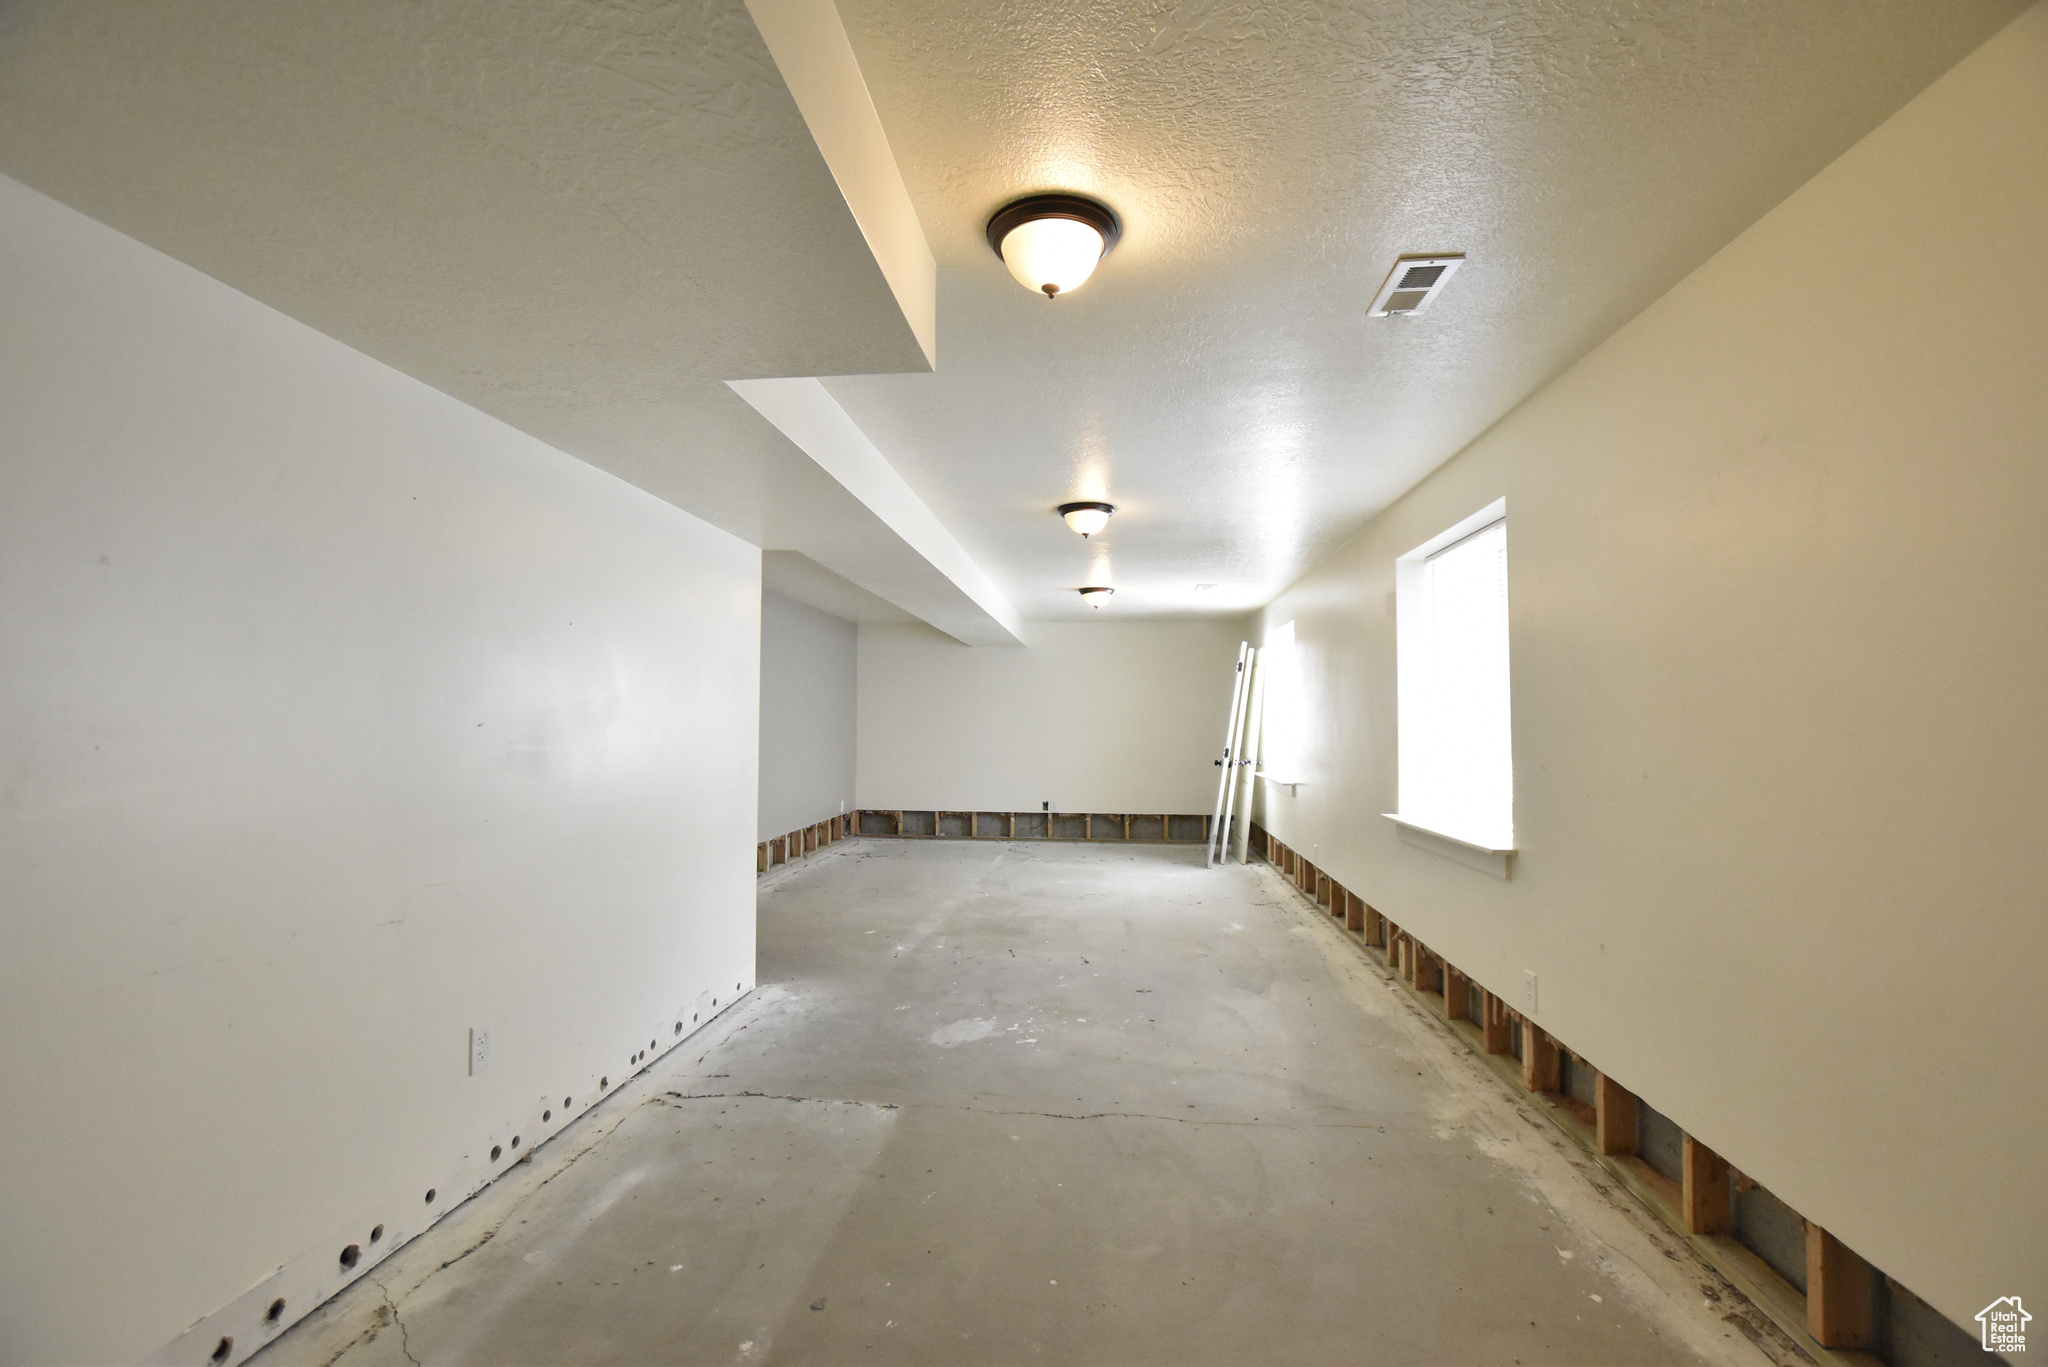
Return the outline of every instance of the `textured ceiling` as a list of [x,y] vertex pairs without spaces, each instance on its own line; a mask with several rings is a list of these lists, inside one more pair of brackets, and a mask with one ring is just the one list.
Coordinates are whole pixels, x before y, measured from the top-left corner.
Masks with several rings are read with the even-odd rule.
[[[1369,516],[1663,291],[2017,12],[2022,0],[1824,0],[1105,4],[1098,0],[841,0],[852,45],[940,266],[938,369],[933,374],[742,0],[351,0],[0,0],[0,170],[762,547],[793,550],[915,613],[957,591],[936,569],[721,382],[751,376],[827,375],[830,391],[1015,606],[1035,617],[1085,615],[1071,589],[1101,579],[1120,589],[1106,615],[1238,610],[1264,601]],[[1051,304],[1017,287],[980,238],[988,213],[1017,193],[1054,188],[1095,193],[1125,215],[1124,242],[1083,291]],[[1467,251],[1471,261],[1424,317],[1368,321],[1363,309],[1399,252]],[[1096,544],[1081,543],[1049,511],[1070,497],[1109,497],[1125,510]]]
[[[2019,0],[1750,0],[1746,3],[1483,0],[1104,4],[1096,0],[839,0],[849,34],[941,268],[937,372],[829,380],[828,388],[1026,616],[1087,615],[1070,589],[1094,580],[1117,585],[1116,613],[1238,609],[1264,602],[1375,512],[1645,306],[2023,8]],[[1090,193],[1124,216],[1124,241],[1084,289],[1055,303],[1030,296],[1010,279],[981,236],[989,213],[1016,195],[1050,188]],[[1423,317],[1369,320],[1364,310],[1399,253],[1463,250],[1471,260]],[[1124,510],[1094,545],[1080,542],[1049,513],[1058,501],[1108,497]]]

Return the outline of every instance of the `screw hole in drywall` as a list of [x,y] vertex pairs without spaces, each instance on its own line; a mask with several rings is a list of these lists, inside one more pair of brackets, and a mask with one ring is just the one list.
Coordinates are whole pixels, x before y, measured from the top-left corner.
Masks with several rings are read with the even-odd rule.
[[711,1003],[714,1007],[718,1005],[718,999],[713,999]]
[[384,1226],[380,1224],[374,1227],[369,1236],[369,1242],[373,1244],[381,1240],[384,1232]]
[[674,1030],[674,1034],[678,1035],[682,1034],[683,1024],[679,1021],[675,1023]]
[[285,1298],[278,1298],[271,1303],[267,1309],[265,1317],[267,1323],[276,1323],[281,1320],[286,1306]]
[[233,1340],[231,1336],[224,1336],[219,1341],[211,1356],[211,1361],[218,1363],[226,1361],[232,1353],[233,1345]]
[[565,1096],[562,1103],[565,1111],[571,1107],[572,1101],[571,1097]]
[[693,1023],[697,1022],[699,1018],[699,1014],[693,1013],[692,1020]]
[[521,1140],[520,1136],[516,1135],[511,1139],[511,1148],[516,1151],[521,1145]]
[[542,1119],[545,1124],[551,1120],[551,1110],[544,1110]]
[[437,1193],[437,1189],[431,1188],[426,1191],[424,1198],[425,1203],[432,1204],[436,1199]]
[[651,1052],[657,1047],[657,1040],[651,1038],[647,1049]]
[[343,1249],[339,1256],[339,1264],[346,1269],[352,1269],[360,1262],[361,1250],[360,1245],[350,1244]]
[[498,1161],[501,1156],[502,1150],[500,1146],[494,1145],[490,1152],[490,1159],[494,1162]]
[[603,1090],[608,1089],[608,1077],[601,1077],[600,1082],[600,1089]]

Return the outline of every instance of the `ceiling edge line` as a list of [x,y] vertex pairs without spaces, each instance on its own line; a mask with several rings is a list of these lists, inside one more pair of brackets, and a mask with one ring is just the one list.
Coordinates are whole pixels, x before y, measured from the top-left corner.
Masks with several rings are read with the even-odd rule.
[[[805,377],[726,381],[729,387],[867,508],[898,537],[945,578],[1015,644],[1023,644],[1024,620],[981,568],[817,379]],[[925,615],[900,602],[896,605],[923,619]]]
[[747,9],[928,362],[936,367],[936,262],[833,0],[747,0]]

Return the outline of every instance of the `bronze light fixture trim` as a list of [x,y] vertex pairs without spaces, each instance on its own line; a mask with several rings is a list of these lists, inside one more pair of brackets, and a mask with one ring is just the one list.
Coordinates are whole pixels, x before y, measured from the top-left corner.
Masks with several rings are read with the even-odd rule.
[[1085,538],[1101,530],[1116,511],[1114,504],[1098,501],[1081,501],[1062,504],[1056,510],[1070,528]]
[[1105,205],[1082,196],[1056,193],[1027,196],[1002,207],[988,222],[986,233],[991,247],[1019,282],[1051,299],[1079,287],[1120,240],[1122,226],[1117,215]]

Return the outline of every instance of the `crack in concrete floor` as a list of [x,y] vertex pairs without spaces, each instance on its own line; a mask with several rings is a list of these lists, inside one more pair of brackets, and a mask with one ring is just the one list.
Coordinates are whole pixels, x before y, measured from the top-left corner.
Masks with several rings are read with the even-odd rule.
[[[1261,868],[1204,870],[1181,852],[960,843],[836,850],[791,868],[760,893],[760,989],[722,1018],[716,1042],[671,1053],[507,1174],[267,1349],[261,1361],[362,1367],[527,1362],[1176,1362],[1793,1363],[1797,1352],[1737,1312],[1746,1303],[1593,1171],[1328,921]],[[1013,1022],[1037,1047],[1008,1048],[1009,1030],[935,1045],[933,1029],[958,1020]],[[1136,993],[1150,1003],[1142,1020],[1116,1008]],[[1123,1102],[1064,1110],[1071,1097]]]

